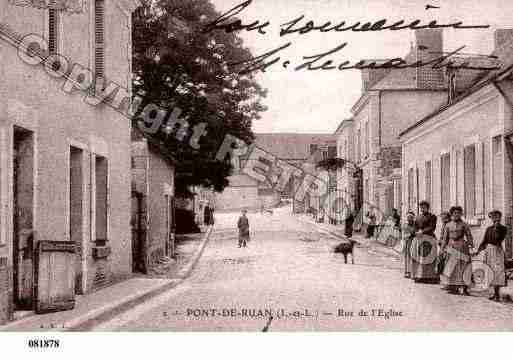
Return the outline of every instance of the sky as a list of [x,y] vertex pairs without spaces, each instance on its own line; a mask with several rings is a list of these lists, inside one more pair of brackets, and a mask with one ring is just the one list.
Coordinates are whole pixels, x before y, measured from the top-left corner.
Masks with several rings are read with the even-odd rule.
[[[256,75],[259,83],[269,91],[264,103],[269,109],[262,114],[262,119],[253,122],[253,130],[257,133],[280,132],[315,133],[333,133],[342,120],[351,117],[351,108],[361,95],[361,74],[359,70],[329,71],[293,71],[294,67],[304,62],[303,57],[323,53],[347,42],[347,46],[329,57],[337,65],[347,60],[353,64],[362,59],[380,59],[406,56],[413,41],[413,32],[409,30],[370,32],[312,32],[303,35],[291,34],[280,37],[280,26],[304,14],[303,26],[309,19],[319,26],[330,20],[334,25],[344,20],[348,24],[370,22],[386,19],[388,24],[404,19],[406,24],[416,19],[422,20],[422,25],[436,19],[439,24],[461,21],[466,25],[490,25],[490,29],[449,29],[444,31],[444,49],[449,52],[465,45],[464,53],[490,54],[494,47],[493,34],[496,28],[513,28],[513,0],[310,0],[254,0],[251,4],[238,15],[245,25],[258,20],[262,23],[269,21],[270,25],[265,28],[266,34],[260,34],[256,31],[249,32],[244,30],[239,33],[247,47],[251,49],[254,56],[258,56],[292,41],[289,47],[280,52],[281,62]],[[224,13],[243,2],[243,0],[211,0],[219,11]],[[286,69],[280,64],[287,59],[292,64]],[[425,10],[427,4],[441,8]]]

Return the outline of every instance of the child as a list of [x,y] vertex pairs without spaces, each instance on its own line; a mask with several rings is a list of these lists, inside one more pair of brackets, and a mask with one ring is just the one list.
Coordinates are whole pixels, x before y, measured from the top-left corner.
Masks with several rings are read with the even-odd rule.
[[242,210],[242,214],[239,218],[237,224],[239,232],[239,248],[244,247],[246,247],[247,243],[249,239],[249,222],[247,216],[246,217],[247,210]]

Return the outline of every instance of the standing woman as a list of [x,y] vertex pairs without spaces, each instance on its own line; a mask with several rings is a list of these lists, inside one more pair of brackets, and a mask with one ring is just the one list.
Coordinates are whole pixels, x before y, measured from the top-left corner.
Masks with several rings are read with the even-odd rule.
[[463,295],[471,295],[468,291],[468,286],[464,279],[465,270],[469,270],[471,274],[471,267],[468,269],[471,264],[470,250],[474,247],[473,242],[473,238],[469,226],[462,220],[463,210],[461,206],[455,206],[450,209],[451,221],[445,227],[442,250],[446,252],[446,264],[442,276],[442,284],[447,286],[449,293],[454,294],[459,294],[459,289],[463,288]]
[[430,204],[426,201],[421,201],[419,205],[421,213],[417,217],[415,221],[416,235],[412,243],[412,272],[415,282],[438,282],[439,278],[437,271],[437,256],[438,251],[435,234],[437,218],[434,214],[430,213]]
[[502,213],[497,210],[489,212],[489,217],[493,222],[492,226],[488,227],[485,233],[484,238],[479,247],[477,253],[485,250],[484,262],[493,270],[494,276],[489,286],[494,286],[494,294],[489,299],[491,300],[500,301],[500,294],[499,296],[500,287],[506,286],[505,267],[505,255],[502,247],[502,243],[507,235],[507,227],[501,224]]
[[[441,249],[443,248],[444,232],[447,225],[451,220],[451,218],[448,212],[445,211],[440,214],[440,218],[442,222],[442,227],[440,233],[440,238],[438,243],[439,247],[439,254],[438,271],[439,275],[442,275],[443,271],[446,261],[446,257],[445,252]],[[447,290],[448,288],[446,285],[442,284],[440,289]]]
[[404,278],[412,278],[412,267],[411,248],[412,242],[415,236],[416,229],[415,228],[415,215],[411,210],[407,214],[407,220],[402,232],[403,236],[404,264],[405,271]]

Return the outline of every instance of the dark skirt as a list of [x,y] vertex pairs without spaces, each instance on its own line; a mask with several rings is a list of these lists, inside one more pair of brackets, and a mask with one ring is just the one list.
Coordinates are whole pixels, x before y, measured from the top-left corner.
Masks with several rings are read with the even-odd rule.
[[438,279],[439,277],[437,269],[437,265],[438,251],[435,237],[422,234],[415,237],[412,241],[411,248],[412,278],[419,280],[431,280]]

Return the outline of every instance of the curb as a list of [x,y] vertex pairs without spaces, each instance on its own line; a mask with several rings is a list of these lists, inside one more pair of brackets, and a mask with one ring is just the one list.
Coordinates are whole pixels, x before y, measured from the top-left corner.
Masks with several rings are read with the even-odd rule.
[[105,322],[122,313],[130,309],[179,285],[183,283],[188,277],[201,257],[212,232],[214,226],[210,226],[200,244],[193,257],[189,262],[179,273],[175,278],[171,279],[169,283],[164,284],[161,286],[142,294],[127,298],[125,298],[111,306],[100,308],[99,313],[91,315],[87,314],[84,316],[73,321],[74,323],[68,324],[65,331],[87,331],[93,328],[99,324]]
[[[204,250],[212,232],[214,226],[210,226],[200,244],[189,263],[181,270],[176,278],[171,279],[167,282],[144,293],[137,294],[123,298],[113,303],[91,311],[81,316],[72,319],[64,323],[64,329],[58,331],[66,332],[81,331],[88,331],[97,325],[110,319],[130,309],[183,283],[191,273],[201,256]],[[8,331],[10,326],[14,326],[22,320],[28,318],[23,318],[0,327],[0,331]]]
[[191,273],[194,268],[201,257],[208,242],[212,231],[214,226],[210,226],[198,248],[192,258],[189,262],[185,267],[181,269],[176,277],[179,279],[186,279]]

